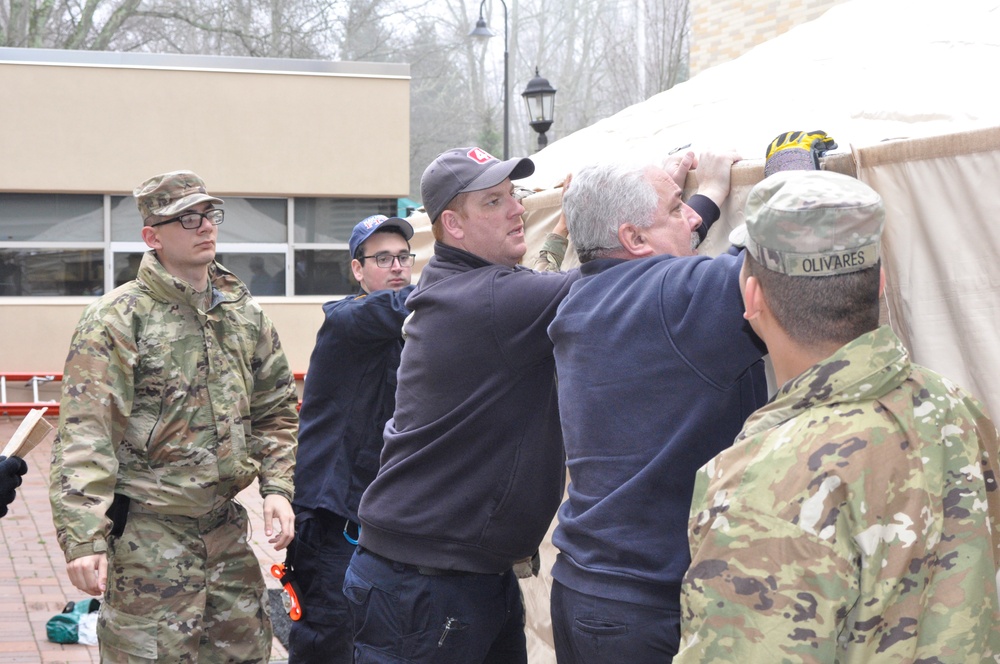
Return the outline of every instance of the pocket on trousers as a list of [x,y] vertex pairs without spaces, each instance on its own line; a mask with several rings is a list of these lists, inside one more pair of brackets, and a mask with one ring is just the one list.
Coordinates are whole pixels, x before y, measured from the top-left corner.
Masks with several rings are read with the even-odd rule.
[[97,631],[99,642],[102,648],[108,648],[137,657],[153,660],[158,658],[157,635],[157,621],[147,618],[124,613],[109,606],[105,603],[101,608],[98,620]]
[[344,595],[355,610],[363,611],[365,606],[368,602],[369,598],[374,586],[369,582],[355,573],[349,566],[345,574],[343,590]]
[[400,596],[359,574],[352,563],[346,571],[343,590],[351,615],[356,647],[359,651],[366,647],[383,652],[403,652],[406,639],[399,620],[410,620],[410,606]]
[[576,618],[574,621],[574,629],[578,630],[587,634],[598,636],[614,636],[623,635],[628,633],[628,626],[621,623],[615,623],[604,620],[593,618]]

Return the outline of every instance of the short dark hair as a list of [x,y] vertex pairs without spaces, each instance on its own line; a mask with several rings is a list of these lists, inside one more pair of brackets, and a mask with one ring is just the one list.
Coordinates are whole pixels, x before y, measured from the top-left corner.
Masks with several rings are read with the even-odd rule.
[[764,298],[777,322],[794,342],[809,347],[831,343],[846,344],[861,335],[877,328],[879,323],[880,261],[871,267],[850,273],[826,276],[789,276],[765,268],[749,254],[745,254],[748,275],[756,278],[760,284]]
[[390,226],[388,227],[381,227],[377,228],[358,246],[353,257],[363,264],[364,262],[364,245],[374,236],[381,233],[389,233],[396,234],[403,238],[406,241],[408,249],[410,248],[410,243],[400,228],[395,226]]

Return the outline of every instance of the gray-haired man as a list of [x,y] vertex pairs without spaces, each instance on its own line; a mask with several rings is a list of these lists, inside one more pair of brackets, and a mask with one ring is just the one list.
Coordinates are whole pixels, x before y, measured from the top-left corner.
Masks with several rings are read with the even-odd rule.
[[561,507],[552,543],[560,550],[554,566],[551,610],[557,660],[577,664],[616,664],[620,662],[669,662],[678,646],[680,582],[689,561],[685,527],[695,472],[710,456],[729,445],[747,416],[767,399],[762,343],[743,320],[738,279],[742,256],[733,251],[715,258],[694,255],[698,237],[721,215],[718,206],[728,196],[734,153],[703,154],[696,163],[700,192],[685,203],[675,177],[685,174],[695,155],[684,155],[680,171],[651,165],[600,163],[578,170],[563,200],[570,236],[582,263],[582,278],[574,284],[550,326],[558,374],[559,406],[570,478],[567,501]]

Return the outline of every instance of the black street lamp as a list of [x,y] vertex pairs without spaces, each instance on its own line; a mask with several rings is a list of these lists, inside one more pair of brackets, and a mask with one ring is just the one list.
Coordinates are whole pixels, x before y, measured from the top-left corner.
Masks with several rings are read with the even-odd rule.
[[549,130],[553,122],[554,114],[554,98],[557,91],[550,84],[548,80],[540,76],[537,66],[534,78],[530,80],[522,94],[527,106],[530,126],[539,134],[538,141],[538,150],[544,149],[548,142],[545,132]]
[[[509,114],[508,93],[508,34],[507,7],[504,0],[500,0],[504,10],[504,76],[503,99],[504,109],[503,132],[504,141],[503,148],[503,159],[507,160],[509,156],[508,118]],[[481,38],[490,38],[496,36],[495,32],[488,27],[483,15],[483,10],[486,0],[482,0],[480,5],[479,16],[475,27],[468,35]]]

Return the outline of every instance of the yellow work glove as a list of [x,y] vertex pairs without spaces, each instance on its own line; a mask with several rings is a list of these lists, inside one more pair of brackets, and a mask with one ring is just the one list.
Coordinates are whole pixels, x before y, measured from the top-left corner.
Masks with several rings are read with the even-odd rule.
[[819,170],[819,158],[825,155],[827,151],[837,148],[837,143],[821,129],[809,132],[795,131],[782,133],[773,140],[769,145],[766,152],[765,177],[780,171],[793,170]]

